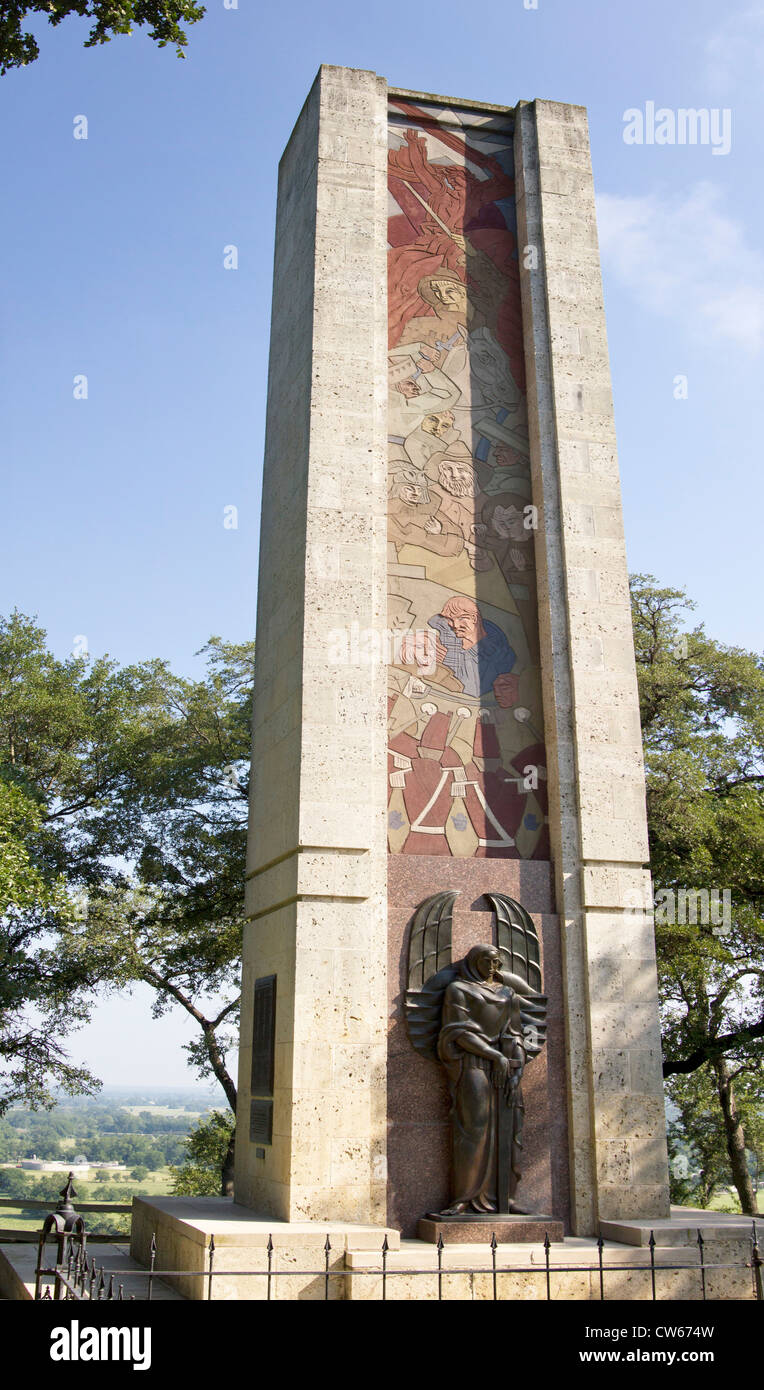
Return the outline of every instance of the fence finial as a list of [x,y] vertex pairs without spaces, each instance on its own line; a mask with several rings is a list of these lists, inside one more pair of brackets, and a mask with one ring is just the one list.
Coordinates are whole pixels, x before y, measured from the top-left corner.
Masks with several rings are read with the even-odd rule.
[[61,1200],[55,1210],[67,1219],[67,1225],[76,1218],[77,1214],[73,1205],[72,1198],[78,1196],[74,1187],[74,1176],[72,1171],[70,1171],[65,1186],[59,1193]]

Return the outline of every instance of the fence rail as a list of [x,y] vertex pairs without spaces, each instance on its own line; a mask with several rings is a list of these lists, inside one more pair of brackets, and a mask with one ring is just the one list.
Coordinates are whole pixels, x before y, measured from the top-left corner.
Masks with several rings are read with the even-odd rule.
[[[86,1202],[78,1202],[78,1211],[83,1212],[103,1212],[132,1213],[132,1202],[118,1202],[100,1201]],[[20,1197],[16,1198],[2,1197],[0,1201],[0,1208],[21,1208],[48,1212],[50,1208],[50,1199],[44,1200]]]
[[[26,1229],[19,1227],[0,1227],[0,1244],[36,1244],[39,1239],[39,1228]],[[50,1199],[45,1200],[20,1197],[1,1197],[0,1202],[0,1209],[11,1209],[50,1212]],[[132,1213],[132,1202],[79,1202],[79,1211],[106,1215],[110,1213],[127,1214]],[[107,1232],[90,1232],[90,1238],[101,1243],[115,1243],[124,1242],[125,1233]]]

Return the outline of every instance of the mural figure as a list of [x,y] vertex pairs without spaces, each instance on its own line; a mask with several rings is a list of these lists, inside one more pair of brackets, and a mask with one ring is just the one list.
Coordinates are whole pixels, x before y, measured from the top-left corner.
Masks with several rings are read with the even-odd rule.
[[462,277],[457,271],[443,268],[422,278],[417,285],[417,294],[423,305],[428,307],[430,312],[423,316],[416,316],[408,321],[399,340],[403,344],[410,343],[422,334],[432,335],[433,345],[442,350],[446,339],[454,346],[462,341],[465,331],[464,327],[467,316],[467,287]]
[[393,471],[389,494],[388,521],[388,536],[394,543],[419,545],[439,555],[457,555],[463,550],[463,538],[457,526],[446,515],[440,516],[440,497],[431,493],[426,475],[416,468],[403,466]]
[[477,604],[469,598],[456,596],[446,602],[440,614],[429,618],[430,625],[437,632],[436,651],[438,660],[455,674],[466,694],[476,696],[493,691],[499,703],[510,704],[509,692],[515,688],[501,678],[510,673],[515,661],[515,655],[504,634],[496,624],[482,620]]

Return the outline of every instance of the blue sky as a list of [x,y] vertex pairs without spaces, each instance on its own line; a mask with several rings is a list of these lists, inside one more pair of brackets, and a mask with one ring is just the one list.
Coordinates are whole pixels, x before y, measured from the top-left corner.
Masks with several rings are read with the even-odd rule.
[[[721,640],[760,651],[761,386],[764,334],[760,93],[764,82],[764,3],[719,5],[708,0],[613,5],[612,0],[539,0],[536,10],[517,0],[400,8],[347,2],[272,6],[211,0],[205,19],[191,28],[185,62],[139,33],[85,51],[86,22],[71,18],[56,29],[35,20],[42,57],[1,79],[5,213],[0,231],[5,306],[0,384],[6,469],[1,611],[35,612],[61,657],[84,635],[91,652],[130,661],[161,655],[185,673],[210,633],[241,641],[253,633],[277,161],[320,62],[372,68],[394,85],[506,104],[536,96],[583,104],[589,111],[630,567],[688,590],[710,632]],[[109,1002],[72,1048],[111,1082],[188,1082],[177,1022],[151,1022],[142,1004]],[[732,146],[724,156],[705,146],[626,145],[623,113],[652,101],[659,107],[731,110]],[[144,1034],[126,1062],[123,1034],[139,1017]],[[239,269],[224,270],[224,246],[238,247]],[[88,400],[73,399],[74,377],[88,377]],[[88,140],[73,139],[74,118],[87,116]],[[224,528],[224,507],[237,507],[238,528]],[[687,399],[673,395],[678,375],[687,377]]]

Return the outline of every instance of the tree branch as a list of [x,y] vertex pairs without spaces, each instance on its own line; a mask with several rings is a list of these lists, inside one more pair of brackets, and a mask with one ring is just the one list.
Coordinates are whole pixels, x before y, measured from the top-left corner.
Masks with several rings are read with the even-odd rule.
[[666,1059],[663,1064],[663,1077],[679,1074],[689,1074],[701,1067],[705,1062],[728,1053],[736,1047],[764,1036],[764,1018],[756,1023],[718,1037],[708,1039],[684,1058],[675,1060]]

